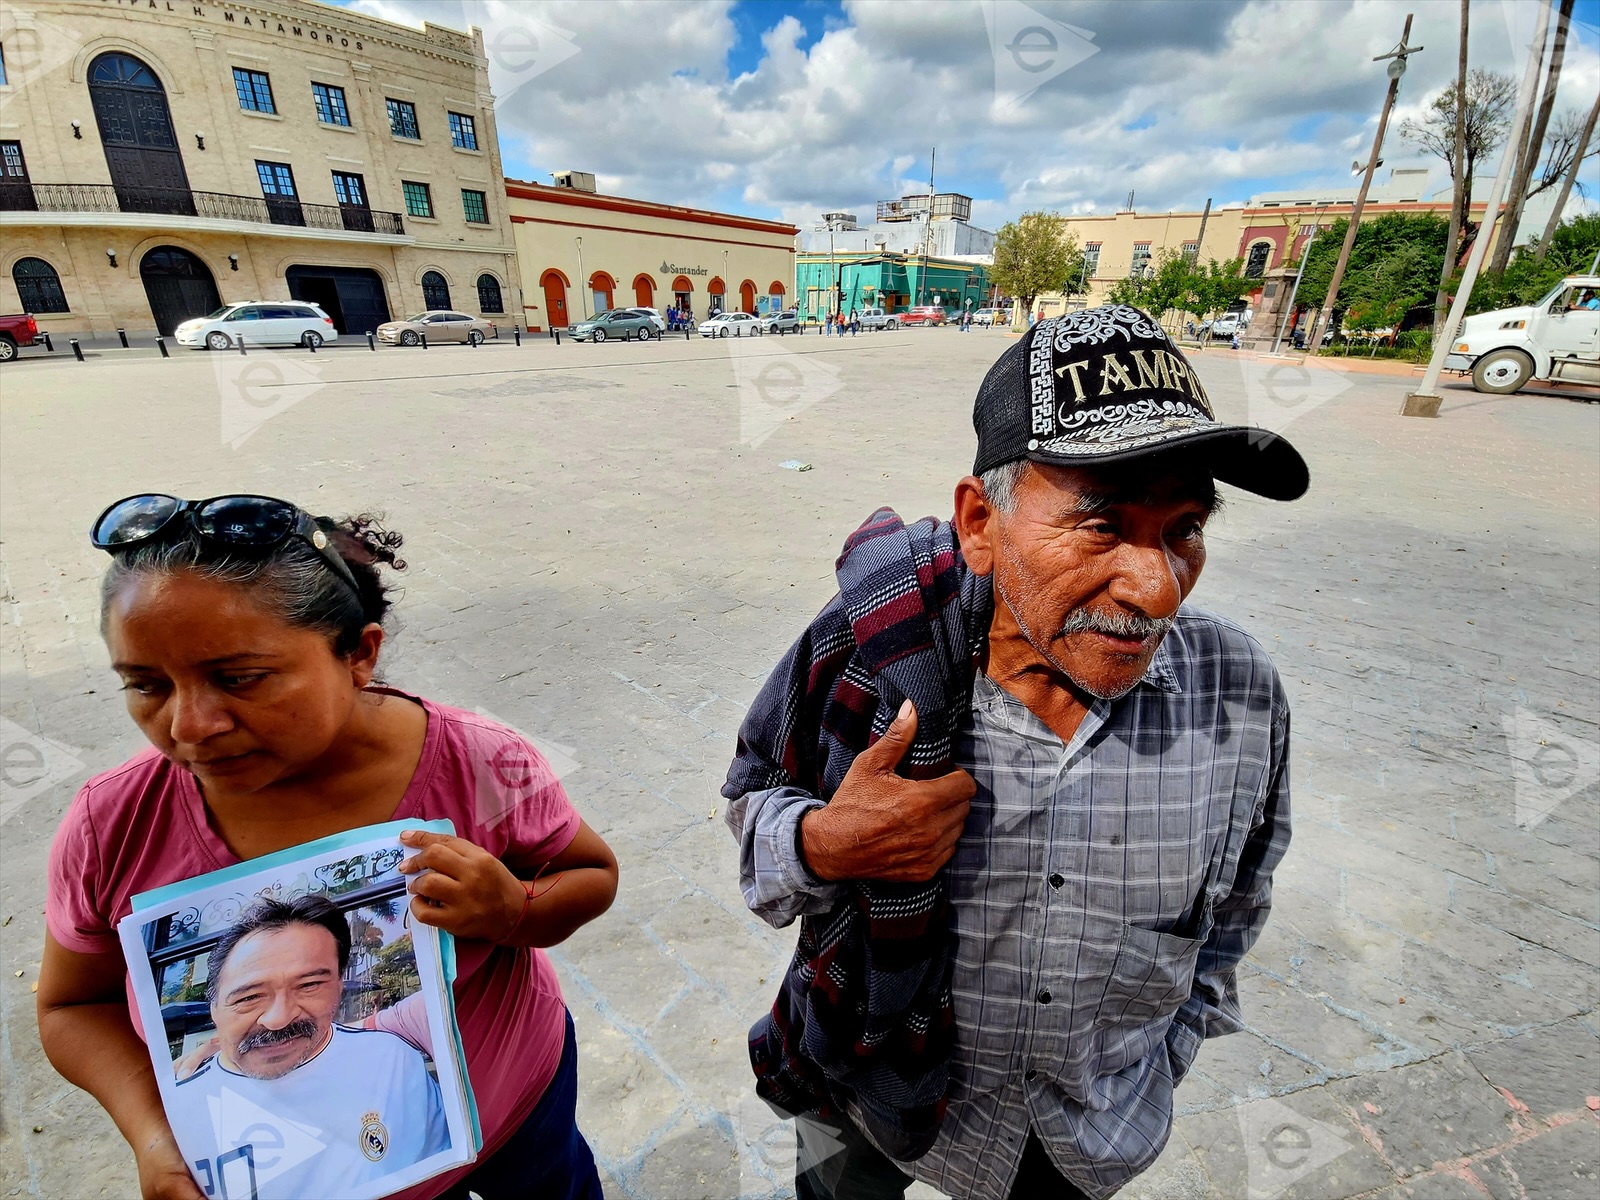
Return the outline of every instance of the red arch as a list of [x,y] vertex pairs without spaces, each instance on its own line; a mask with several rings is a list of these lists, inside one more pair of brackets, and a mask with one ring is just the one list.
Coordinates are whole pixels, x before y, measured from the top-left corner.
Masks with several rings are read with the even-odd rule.
[[570,282],[561,270],[554,268],[548,268],[541,274],[540,283],[544,294],[546,317],[550,328],[565,328],[571,321],[566,302],[566,290]]
[[654,307],[654,280],[649,274],[639,274],[633,282],[636,304],[641,307]]
[[740,293],[741,311],[752,314],[755,312],[755,306],[756,286],[753,280],[747,279],[740,284]]
[[604,271],[595,271],[589,279],[589,285],[591,292],[600,293],[604,296],[607,310],[615,306],[614,293],[616,286],[616,280]]
[[672,285],[672,289],[674,293],[681,292],[693,293],[693,283],[687,276],[679,275],[675,279]]
[[783,283],[775,280],[769,286],[767,294],[781,296],[786,295],[786,289]]

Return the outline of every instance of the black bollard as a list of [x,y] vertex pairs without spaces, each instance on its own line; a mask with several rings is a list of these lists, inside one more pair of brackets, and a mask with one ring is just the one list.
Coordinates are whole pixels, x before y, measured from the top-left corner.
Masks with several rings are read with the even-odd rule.
[[238,337],[238,347],[240,355],[243,356],[246,354],[245,341],[244,337],[241,333]]
[[318,348],[317,340],[313,339],[307,339],[306,345],[310,353],[316,353]]
[[420,333],[420,344],[422,349],[427,350],[429,345],[426,333]]
[[685,326],[684,331],[685,340],[688,341],[690,340],[690,330],[688,326]]
[[521,331],[520,326],[514,326],[514,335],[515,345],[520,347],[521,343]]
[[69,340],[71,348],[76,359],[81,362],[85,361],[79,340],[74,338]]
[[366,335],[370,350],[375,352],[376,348],[374,331],[369,330]]
[[51,335],[47,332],[43,332],[41,336],[44,342],[47,352],[53,353],[54,349]]
[[474,349],[478,348],[479,343],[481,339],[473,338],[469,337],[468,342],[469,346]]
[[169,358],[170,356],[165,340],[163,336],[158,335],[156,339],[156,344],[162,358]]
[[559,327],[554,327],[553,332],[555,341],[558,346],[561,344],[561,332]]
[[119,327],[117,331],[122,348],[129,348],[129,345],[125,329]]

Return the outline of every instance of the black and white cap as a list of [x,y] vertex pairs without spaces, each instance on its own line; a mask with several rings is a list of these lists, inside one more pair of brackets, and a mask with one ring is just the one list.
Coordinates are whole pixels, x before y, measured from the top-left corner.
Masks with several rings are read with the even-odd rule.
[[1272,499],[1294,500],[1306,492],[1310,478],[1303,458],[1285,438],[1260,427],[1219,424],[1201,382],[1182,352],[1150,316],[1128,305],[1107,305],[1037,322],[1020,341],[1006,350],[986,375],[975,402],[973,419],[978,441],[974,475],[1019,459],[1072,467],[1098,466],[1183,447],[1190,448],[1206,462],[1217,480]]

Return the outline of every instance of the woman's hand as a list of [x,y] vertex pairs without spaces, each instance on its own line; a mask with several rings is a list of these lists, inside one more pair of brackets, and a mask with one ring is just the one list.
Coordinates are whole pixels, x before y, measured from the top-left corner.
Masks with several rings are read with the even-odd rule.
[[205,1194],[195,1182],[172,1135],[168,1132],[154,1138],[135,1154],[142,1200],[206,1200]]
[[458,937],[503,942],[511,936],[529,900],[524,887],[502,862],[477,845],[460,837],[419,830],[406,830],[399,835],[403,845],[420,851],[400,863],[399,872],[417,876],[409,884],[411,913],[421,922],[441,928]]

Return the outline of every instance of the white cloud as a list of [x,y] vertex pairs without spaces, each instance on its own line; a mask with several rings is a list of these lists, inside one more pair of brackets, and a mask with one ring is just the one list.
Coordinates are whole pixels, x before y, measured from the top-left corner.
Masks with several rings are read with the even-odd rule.
[[[1427,48],[1411,60],[1396,118],[1415,111],[1454,78],[1457,8],[1452,4],[1413,5],[1407,0],[1220,0],[1213,4],[1160,0],[1037,0],[1039,14],[1093,33],[1098,53],[1043,85],[1023,103],[993,111],[994,61],[978,3],[846,0],[845,18],[803,50],[804,30],[793,16],[774,16],[761,37],[762,55],[751,70],[731,77],[726,62],[738,38],[731,0],[607,0],[488,0],[496,22],[531,18],[569,33],[580,52],[530,81],[497,114],[508,173],[544,180],[556,169],[590,170],[621,194],[675,203],[734,205],[809,226],[823,209],[871,213],[873,202],[926,186],[928,149],[938,145],[938,186],[979,193],[974,218],[992,227],[1030,207],[1079,212],[1119,207],[1131,188],[1142,211],[1197,207],[1209,196],[1219,205],[1278,187],[1347,184],[1351,160],[1367,156],[1385,86],[1384,64],[1371,61],[1396,43],[1407,9],[1416,13],[1411,42]],[[1513,67],[1512,40],[1498,4],[1474,5],[1473,64],[1503,71]],[[1600,82],[1595,33],[1588,28],[1570,53],[1558,109],[1579,105]],[[461,5],[450,0],[356,0],[355,7],[392,19],[460,25]],[[1391,127],[1385,165],[1433,165],[1400,140]]]

